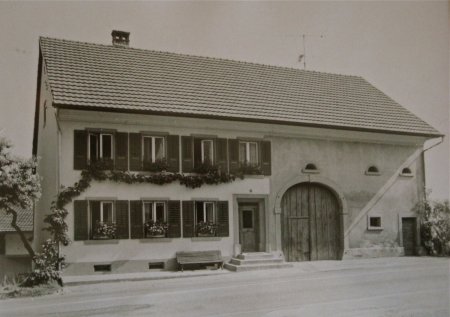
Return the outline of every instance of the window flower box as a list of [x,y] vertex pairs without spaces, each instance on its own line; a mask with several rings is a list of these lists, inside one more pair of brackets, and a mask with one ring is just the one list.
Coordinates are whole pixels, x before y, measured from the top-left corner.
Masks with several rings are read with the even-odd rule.
[[261,175],[262,173],[262,172],[259,165],[254,163],[250,163],[246,161],[245,162],[241,162],[239,168],[239,172],[244,175]]
[[168,229],[168,227],[167,223],[161,222],[160,222],[149,221],[144,224],[146,238],[164,238]]
[[169,167],[168,163],[167,163],[166,159],[158,159],[153,162],[144,160],[143,163],[143,168],[145,171],[156,172],[160,172],[167,171]]
[[114,239],[115,239],[116,233],[117,228],[115,223],[113,222],[101,222],[97,221],[95,225],[93,237],[93,239],[99,240]]
[[199,222],[197,225],[197,236],[200,237],[211,237],[215,236],[217,227],[218,226],[211,222]]

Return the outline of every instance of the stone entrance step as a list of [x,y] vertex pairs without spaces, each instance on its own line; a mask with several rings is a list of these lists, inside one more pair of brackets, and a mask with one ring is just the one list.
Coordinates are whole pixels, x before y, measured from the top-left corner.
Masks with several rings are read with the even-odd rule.
[[281,257],[276,257],[272,254],[263,252],[257,252],[253,253],[244,253],[240,254],[236,257],[231,259],[229,263],[224,263],[224,268],[228,269],[228,270],[237,272],[244,271],[262,270],[271,269],[275,269],[292,267],[292,264],[286,263]]

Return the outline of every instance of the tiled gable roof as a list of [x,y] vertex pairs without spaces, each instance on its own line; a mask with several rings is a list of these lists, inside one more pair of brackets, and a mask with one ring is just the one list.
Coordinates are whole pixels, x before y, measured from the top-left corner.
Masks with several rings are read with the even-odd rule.
[[[18,226],[24,231],[33,231],[33,212],[30,210],[26,210],[21,208],[17,208],[18,217],[17,222]],[[11,226],[12,215],[6,214],[5,210],[0,210],[0,232],[13,232],[17,231]]]
[[280,123],[398,133],[431,136],[436,136],[440,133],[360,77],[324,73],[236,61],[145,50],[46,38],[40,38],[40,46],[45,62],[55,105],[62,107],[74,107],[94,109],[107,109],[117,111],[143,111],[155,113]]

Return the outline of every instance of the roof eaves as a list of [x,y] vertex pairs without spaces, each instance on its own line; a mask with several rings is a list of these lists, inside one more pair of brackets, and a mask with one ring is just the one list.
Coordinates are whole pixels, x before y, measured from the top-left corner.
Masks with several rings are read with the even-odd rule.
[[81,106],[70,104],[59,104],[53,103],[54,107],[62,109],[68,109],[88,111],[99,111],[119,113],[127,113],[142,114],[155,115],[179,117],[202,118],[209,119],[248,122],[289,125],[292,126],[299,126],[345,130],[365,132],[384,133],[389,134],[402,135],[417,136],[429,138],[434,138],[443,137],[446,135],[439,133],[412,132],[383,129],[351,127],[335,125],[324,124],[306,123],[290,121],[276,120],[251,118],[247,118],[232,116],[224,116],[204,114],[181,113],[169,111],[160,111],[136,109],[115,108],[98,106],[99,107],[87,106]]

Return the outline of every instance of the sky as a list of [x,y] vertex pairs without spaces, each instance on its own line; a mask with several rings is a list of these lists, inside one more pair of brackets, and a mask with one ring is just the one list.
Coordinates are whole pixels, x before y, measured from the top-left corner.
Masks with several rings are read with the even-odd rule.
[[[231,59],[298,68],[302,69],[304,65],[298,61],[299,55],[304,53],[303,36],[305,33],[306,69],[326,72],[361,76],[406,108],[446,135],[443,143],[426,152],[426,186],[431,189],[433,198],[448,199],[450,170],[449,149],[449,9],[448,2],[366,2],[168,2],[0,2],[0,135],[13,141],[15,154],[27,157],[31,156],[38,55],[38,37],[42,36],[106,44],[111,44],[111,29],[130,31],[130,46],[140,48]],[[432,145],[435,140],[427,142],[426,146]]]

